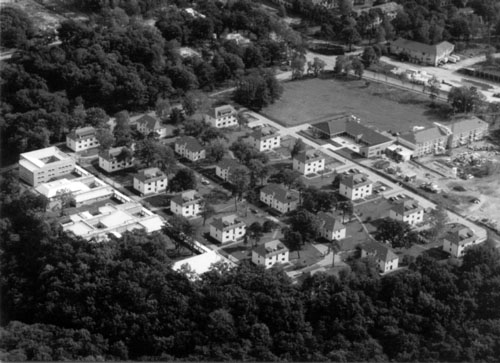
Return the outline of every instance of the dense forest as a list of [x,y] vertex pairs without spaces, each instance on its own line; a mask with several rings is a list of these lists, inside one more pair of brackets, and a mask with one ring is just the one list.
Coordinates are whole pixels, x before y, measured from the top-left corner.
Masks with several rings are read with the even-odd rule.
[[419,258],[406,270],[380,278],[373,260],[359,260],[337,277],[319,273],[295,285],[277,268],[268,270],[246,264],[232,270],[221,264],[195,281],[171,270],[165,236],[161,234],[146,235],[141,232],[130,233],[104,244],[94,244],[67,236],[45,213],[46,202],[43,198],[17,192],[18,185],[14,179],[7,177],[1,180],[2,201],[6,216],[0,222],[2,320],[0,354],[1,360],[88,360],[121,359],[249,360],[350,361],[496,361],[500,354],[500,253],[486,244],[470,249],[459,266],[439,263],[429,257]]

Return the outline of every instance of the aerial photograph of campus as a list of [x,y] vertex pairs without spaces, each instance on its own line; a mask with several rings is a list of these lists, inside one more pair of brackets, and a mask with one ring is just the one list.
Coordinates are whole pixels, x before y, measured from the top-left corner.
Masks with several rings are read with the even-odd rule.
[[393,362],[500,362],[500,0],[0,0],[0,362],[22,361]]

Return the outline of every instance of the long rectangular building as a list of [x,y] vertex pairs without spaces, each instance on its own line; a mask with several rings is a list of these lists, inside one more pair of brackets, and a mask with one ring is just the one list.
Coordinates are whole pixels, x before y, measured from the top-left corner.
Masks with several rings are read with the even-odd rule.
[[51,180],[71,173],[75,168],[75,161],[69,156],[53,145],[52,147],[37,150],[21,154],[19,162],[19,177],[28,184],[35,187]]

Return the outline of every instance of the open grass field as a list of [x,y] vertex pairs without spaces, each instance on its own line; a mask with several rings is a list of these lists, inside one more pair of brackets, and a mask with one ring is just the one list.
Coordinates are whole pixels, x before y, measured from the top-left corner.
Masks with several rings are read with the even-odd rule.
[[263,114],[288,126],[292,126],[310,122],[315,122],[327,119],[333,116],[347,113],[359,116],[364,124],[371,125],[381,130],[401,132],[409,130],[414,126],[429,126],[434,121],[443,120],[428,108],[430,100],[426,97],[372,82],[367,88],[364,81],[352,80],[314,79],[284,83],[284,92],[281,98],[274,104],[262,110]]

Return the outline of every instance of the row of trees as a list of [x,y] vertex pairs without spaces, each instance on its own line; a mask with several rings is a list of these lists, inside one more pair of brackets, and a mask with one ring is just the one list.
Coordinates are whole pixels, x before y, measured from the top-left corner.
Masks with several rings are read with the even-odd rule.
[[[15,182],[3,179],[1,183],[3,212],[0,230],[2,252],[0,256],[2,319],[0,353],[2,360],[101,360],[105,359],[218,360],[411,361],[477,361],[494,362],[499,355],[498,330],[500,326],[499,297],[500,254],[486,243],[468,250],[461,265],[441,264],[428,257],[420,257],[404,271],[380,278],[374,261],[368,259],[355,262],[337,277],[320,273],[294,285],[282,271],[243,264],[232,271],[220,264],[196,281],[190,281],[184,276],[170,270],[168,257],[170,242],[162,233],[150,235],[137,231],[103,244],[90,244],[83,240],[66,236],[44,211],[45,204],[42,198],[28,194],[18,195]],[[310,218],[305,212],[301,219]]]

